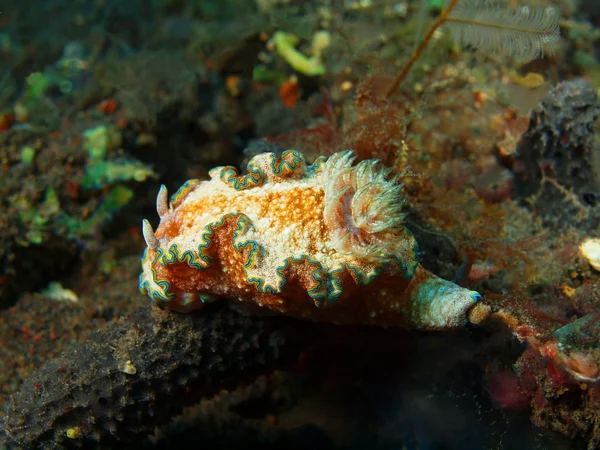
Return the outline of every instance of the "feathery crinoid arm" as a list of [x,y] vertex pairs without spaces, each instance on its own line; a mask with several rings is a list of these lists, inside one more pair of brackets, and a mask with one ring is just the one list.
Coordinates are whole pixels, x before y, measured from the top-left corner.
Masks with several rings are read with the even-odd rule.
[[493,53],[501,52],[525,59],[531,59],[543,56],[546,52],[552,55],[561,38],[558,24],[559,14],[554,8],[536,8],[528,6],[521,6],[515,9],[501,3],[484,0],[461,0],[445,21],[445,25],[449,27],[457,43],[462,46],[470,46],[482,51]]

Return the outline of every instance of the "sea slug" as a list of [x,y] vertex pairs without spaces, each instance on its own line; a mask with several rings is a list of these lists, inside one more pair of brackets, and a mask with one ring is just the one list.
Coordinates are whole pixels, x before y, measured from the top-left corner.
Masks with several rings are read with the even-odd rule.
[[156,200],[160,223],[155,233],[147,220],[143,220],[143,233],[147,246],[142,259],[143,271],[139,278],[140,290],[162,306],[179,311],[197,310],[206,302],[221,298],[237,301],[253,310],[268,310],[299,318],[342,324],[369,324],[424,329],[442,329],[459,327],[466,323],[468,314],[481,295],[435,276],[418,264],[418,245],[410,231],[404,227],[402,186],[394,175],[377,160],[365,160],[355,165],[353,151],[339,152],[328,158],[320,157],[309,166],[300,152],[288,150],[279,155],[263,152],[249,161],[246,175],[231,166],[212,168],[209,181],[189,180],[170,199],[163,185]]

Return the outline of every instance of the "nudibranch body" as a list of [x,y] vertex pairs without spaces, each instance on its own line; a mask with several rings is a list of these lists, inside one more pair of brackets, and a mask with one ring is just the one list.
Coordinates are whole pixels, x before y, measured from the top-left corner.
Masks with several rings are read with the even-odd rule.
[[429,329],[453,328],[465,324],[469,311],[480,297],[478,293],[460,287],[425,270],[417,262],[418,245],[412,235],[403,225],[401,184],[376,160],[363,161],[355,165],[353,151],[339,152],[328,158],[319,158],[310,166],[298,151],[288,150],[279,155],[267,153],[257,155],[248,164],[247,175],[230,166],[211,169],[209,181],[189,180],[169,199],[163,186],[156,201],[160,224],[155,233],[147,220],[143,221],[143,234],[148,246],[141,261],[140,290],[165,307],[181,311],[197,310],[203,303],[222,297],[296,317],[335,323],[354,323]]

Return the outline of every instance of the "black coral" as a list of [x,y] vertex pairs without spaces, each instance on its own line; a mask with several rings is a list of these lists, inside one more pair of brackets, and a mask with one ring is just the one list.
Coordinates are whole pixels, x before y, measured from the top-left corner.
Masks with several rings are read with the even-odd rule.
[[536,8],[525,6],[513,9],[483,0],[461,0],[444,22],[449,27],[455,39],[459,45],[467,45],[491,53],[502,52],[525,59],[531,59],[542,56],[545,52],[552,53],[560,40],[558,21],[559,15],[553,8]]

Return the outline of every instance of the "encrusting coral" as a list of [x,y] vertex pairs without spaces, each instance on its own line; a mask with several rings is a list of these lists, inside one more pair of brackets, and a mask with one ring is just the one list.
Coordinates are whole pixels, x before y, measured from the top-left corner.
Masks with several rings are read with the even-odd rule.
[[338,152],[328,159],[320,157],[310,166],[298,151],[288,150],[279,155],[268,153],[258,154],[248,164],[248,173],[242,176],[231,165],[210,170],[210,181],[189,180],[169,201],[165,187],[161,188],[157,200],[157,209],[161,222],[155,233],[147,220],[143,221],[143,233],[148,246],[143,257],[143,272],[140,276],[140,290],[167,308],[183,311],[197,309],[204,303],[220,297],[235,299],[250,307],[261,307],[291,316],[335,323],[354,323],[426,329],[442,329],[463,326],[480,295],[436,276],[421,267],[417,262],[418,245],[412,234],[403,225],[401,185],[378,160],[367,160],[354,165],[353,151]]

